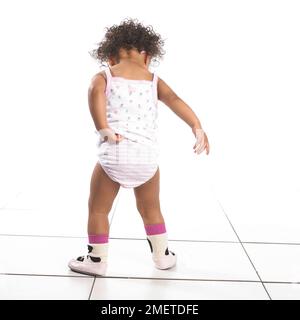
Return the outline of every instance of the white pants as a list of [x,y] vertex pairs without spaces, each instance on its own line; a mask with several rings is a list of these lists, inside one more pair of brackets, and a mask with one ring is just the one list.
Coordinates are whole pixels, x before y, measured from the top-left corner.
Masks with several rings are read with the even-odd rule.
[[123,139],[123,140],[117,143],[110,143],[107,141],[101,143],[98,152],[98,161],[103,169],[111,179],[117,182],[122,186],[126,188],[134,188],[146,182],[154,176],[158,168],[158,148],[156,144],[151,145],[151,144],[146,145],[126,138]]

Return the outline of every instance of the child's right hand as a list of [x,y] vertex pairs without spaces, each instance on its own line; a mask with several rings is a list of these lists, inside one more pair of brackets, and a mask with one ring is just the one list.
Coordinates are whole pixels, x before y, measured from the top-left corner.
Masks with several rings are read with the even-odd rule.
[[97,131],[99,135],[100,135],[103,140],[104,141],[108,141],[110,143],[117,143],[123,140],[124,138],[123,136],[117,133],[115,133],[115,131],[108,127],[109,128],[105,128],[98,130]]
[[206,149],[206,153],[208,156],[209,152],[209,144],[207,136],[205,132],[202,128],[193,128],[193,132],[195,136],[196,140],[195,144],[193,147],[195,153],[198,154],[199,154]]

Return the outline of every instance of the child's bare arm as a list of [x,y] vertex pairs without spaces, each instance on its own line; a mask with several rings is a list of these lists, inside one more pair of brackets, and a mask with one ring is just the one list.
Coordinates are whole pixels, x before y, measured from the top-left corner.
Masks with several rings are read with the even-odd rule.
[[97,131],[98,130],[103,129],[108,127],[106,115],[106,98],[105,94],[106,82],[102,75],[96,74],[92,79],[90,85],[88,89],[88,102],[91,115]]
[[106,87],[106,81],[101,74],[96,74],[92,79],[90,85],[88,89],[88,102],[91,115],[97,132],[98,131],[102,137],[107,137],[110,141],[110,139],[118,141],[123,138],[120,134],[115,134],[109,127],[107,122],[106,109],[106,97],[105,93]]
[[198,143],[198,142],[194,145],[194,149],[198,148],[198,146],[206,148],[206,153],[209,154],[209,146],[208,139],[202,127],[199,119],[192,109],[166,84],[163,80],[159,78],[158,85],[158,99],[168,106],[171,110],[191,127],[194,134],[199,141],[198,136],[202,141],[203,139],[202,143]]
[[159,79],[158,84],[158,99],[162,101],[165,104],[177,115],[184,121],[192,128],[194,127],[197,128],[202,129],[200,121],[194,112],[176,93],[161,79]]

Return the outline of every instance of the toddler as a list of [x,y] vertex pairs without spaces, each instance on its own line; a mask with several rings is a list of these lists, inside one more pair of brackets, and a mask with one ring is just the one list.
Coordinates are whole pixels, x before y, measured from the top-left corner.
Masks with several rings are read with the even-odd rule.
[[136,200],[136,206],[142,218],[154,265],[157,269],[168,269],[176,265],[177,256],[173,251],[169,250],[166,226],[160,209],[159,190],[160,175],[158,163],[157,120],[158,113],[157,109],[159,100],[167,106],[178,116],[189,125],[196,139],[193,149],[196,154],[200,154],[204,150],[209,154],[209,142],[199,120],[193,111],[155,72],[151,73],[148,69],[152,61],[162,58],[164,42],[159,34],[155,33],[151,26],[145,26],[136,20],[126,18],[121,24],[108,27],[104,38],[92,52],[92,56],[102,62],[107,63],[106,68],[93,77],[88,91],[88,103],[98,138],[98,160],[92,173],[88,203],[89,214],[88,219],[88,254],[69,261],[69,268],[76,272],[92,275],[105,275],[107,267],[109,236],[109,226],[108,215],[120,187],[133,188]]

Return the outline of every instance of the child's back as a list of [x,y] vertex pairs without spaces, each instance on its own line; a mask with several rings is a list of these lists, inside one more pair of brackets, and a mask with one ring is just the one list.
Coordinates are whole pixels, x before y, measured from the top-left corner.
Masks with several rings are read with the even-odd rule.
[[[126,79],[135,80],[147,80],[151,81],[153,78],[153,73],[152,73],[145,67],[138,65],[134,62],[128,61],[124,62],[121,62],[117,64],[112,66],[110,69],[114,77],[121,77]],[[136,53],[132,52],[131,52],[130,56],[134,57]],[[97,74],[102,74],[103,76],[106,72],[102,71]]]

